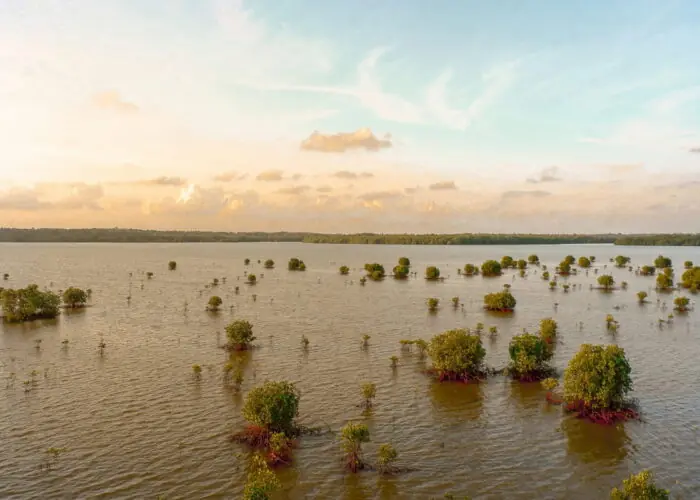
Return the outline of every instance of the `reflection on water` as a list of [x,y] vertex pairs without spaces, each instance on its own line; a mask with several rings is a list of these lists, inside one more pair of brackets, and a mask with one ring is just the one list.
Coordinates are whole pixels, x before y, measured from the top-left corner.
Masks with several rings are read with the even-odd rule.
[[[399,465],[412,471],[385,479],[370,471],[351,477],[343,468],[337,434],[302,437],[294,451],[294,466],[277,471],[285,489],[278,498],[402,498],[440,498],[447,492],[487,499],[602,499],[623,477],[643,467],[653,469],[664,485],[680,480],[673,492],[700,499],[700,463],[696,461],[700,349],[698,311],[678,316],[660,332],[656,321],[669,313],[654,296],[654,279],[610,267],[617,280],[629,281],[629,290],[604,294],[588,288],[596,274],[569,277],[568,282],[582,287],[551,291],[534,269],[522,279],[510,270],[501,278],[459,277],[454,268],[509,254],[516,258],[535,253],[552,269],[566,255],[597,255],[599,263],[624,252],[636,265],[649,264],[660,252],[677,262],[700,261],[700,248],[617,248],[612,246],[456,247],[333,246],[292,244],[72,245],[0,245],[0,267],[12,276],[4,286],[20,287],[32,282],[58,290],[71,285],[93,289],[92,308],[65,312],[59,320],[2,326],[0,336],[0,498],[213,498],[238,498],[242,491],[250,452],[226,438],[245,425],[240,412],[247,391],[266,379],[295,381],[302,393],[299,422],[337,430],[349,420],[364,420],[373,440],[365,446],[367,458],[373,460],[380,443],[391,442],[399,452]],[[498,375],[481,384],[437,383],[424,373],[430,362],[400,349],[399,339],[426,339],[447,329],[473,327],[479,322],[499,328],[496,337],[485,341],[487,366],[502,367],[508,363],[508,342],[525,328],[535,332],[540,319],[552,316],[560,323],[559,338],[553,363],[560,373],[581,343],[620,343],[630,358],[636,396],[646,423],[628,422],[619,427],[601,427],[564,415],[560,407],[547,404],[539,384],[520,384]],[[405,253],[419,277],[358,285],[359,271],[340,277],[338,265],[361,270],[365,262],[380,262],[389,268]],[[224,326],[236,318],[253,322],[257,348],[231,356],[219,347],[225,342]],[[484,293],[501,290],[508,282],[519,303],[514,314],[486,314],[482,307]],[[361,416],[359,386],[365,380],[377,384],[377,395],[372,416]],[[243,367],[244,377],[240,392],[224,380],[223,369],[232,358]],[[49,447],[68,448],[49,473],[38,471]],[[437,265],[448,278],[438,284],[421,279],[426,265]],[[305,259],[307,272],[289,273],[284,265],[291,255]],[[614,338],[605,331],[604,317],[611,312],[622,326]],[[204,306],[214,293],[224,300],[220,313],[208,314]],[[426,298],[438,297],[442,306],[436,314],[427,313]],[[256,286],[243,286],[245,270],[258,274]],[[650,294],[649,303],[639,308],[635,294],[642,289]],[[263,270],[257,259],[277,261],[275,270]],[[192,364],[203,366],[201,381],[193,379]],[[457,295],[465,306],[454,310],[449,300]],[[368,349],[359,348],[363,333],[371,336]],[[216,277],[225,277],[215,289],[205,287]],[[177,271],[166,271],[169,259],[178,261]],[[395,371],[389,365],[392,354],[400,358]],[[303,334],[311,341],[306,351],[299,342]],[[11,372],[17,374],[14,385],[6,384]],[[98,346],[103,339],[107,345],[101,357]]]

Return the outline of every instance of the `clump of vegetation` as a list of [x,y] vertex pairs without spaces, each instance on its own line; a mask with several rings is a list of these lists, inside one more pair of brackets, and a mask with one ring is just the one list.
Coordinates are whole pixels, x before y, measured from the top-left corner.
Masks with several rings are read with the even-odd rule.
[[399,359],[397,356],[393,355],[389,358],[390,360],[392,369],[396,369],[398,365]]
[[223,303],[222,299],[218,296],[211,296],[208,302],[207,309],[214,312],[218,311]]
[[614,287],[615,281],[612,275],[602,275],[597,278],[597,281],[600,286],[604,291],[608,291],[612,289]]
[[464,275],[469,276],[473,276],[478,274],[479,273],[479,269],[476,265],[472,264],[466,264],[464,267]]
[[430,266],[426,268],[425,274],[425,278],[428,280],[438,280],[440,277],[440,271],[437,267],[433,266]]
[[691,261],[685,261],[684,264],[684,269],[692,269],[693,267],[693,262]]
[[690,301],[688,297],[680,296],[679,296],[674,299],[674,305],[675,305],[674,309],[679,312],[687,312]]
[[550,276],[550,273],[548,271],[544,271],[541,275],[541,279],[547,281],[545,280],[549,280]]
[[516,264],[517,268],[521,271],[525,270],[527,267],[527,261],[523,259],[519,259]]
[[589,258],[584,256],[581,256],[578,260],[578,266],[582,268],[588,268],[591,266],[591,262]]
[[429,311],[433,312],[437,311],[437,310],[439,306],[439,300],[440,299],[432,297],[434,298],[429,298],[427,299],[427,303]]
[[340,274],[343,275],[348,275],[350,270],[348,266],[342,265],[344,266],[340,266],[339,271]]
[[479,335],[470,334],[466,329],[456,329],[444,332],[433,337],[428,346],[428,353],[432,361],[433,371],[438,377],[440,381],[451,380],[460,380],[465,382],[482,379],[485,375],[483,363],[486,353]]
[[564,375],[564,399],[567,404],[567,410],[577,412],[579,417],[586,418],[597,423],[608,424],[636,417],[636,412],[627,406],[625,400],[626,395],[632,389],[631,369],[623,349],[615,345],[597,345],[583,344],[576,355],[570,361]]
[[398,458],[398,454],[395,448],[389,443],[384,443],[379,446],[377,460],[377,468],[380,473],[385,474],[396,472],[397,468],[393,465]]
[[362,455],[362,444],[370,441],[370,435],[368,427],[364,424],[349,422],[341,430],[341,445],[343,450],[346,454],[346,461],[347,467],[351,472],[355,473],[364,468],[366,464],[364,463]]
[[672,266],[672,260],[669,258],[662,255],[660,255],[654,260],[654,264],[656,268],[664,269],[665,268],[671,268]]
[[168,265],[168,269],[171,271],[172,271],[176,270],[177,266],[177,262],[175,261],[169,261]]
[[366,334],[364,334],[362,338],[362,347],[365,348],[369,347],[369,341],[371,337],[370,335]]
[[572,264],[565,260],[561,262],[557,268],[557,273],[560,275],[565,276],[570,274],[571,272],[571,265]]
[[619,255],[614,258],[615,266],[621,268],[627,266],[627,264],[631,261],[631,257]]
[[681,284],[683,287],[691,290],[691,292],[697,292],[700,288],[700,266],[696,266],[686,270],[682,275],[681,280]]
[[249,258],[245,258],[244,261],[244,265],[247,266],[250,264],[251,260]]
[[398,264],[401,266],[411,267],[410,259],[406,257],[401,257],[400,259],[399,257]]
[[301,340],[301,344],[304,349],[307,349],[310,343],[309,339],[304,335],[302,335]]
[[658,275],[656,281],[657,289],[664,291],[666,291],[673,288],[673,276],[671,268],[665,268],[663,272]]
[[257,283],[257,277],[256,275],[251,273],[252,274],[248,274],[247,279],[247,283],[251,285],[253,285]]
[[540,382],[543,388],[547,391],[546,396],[546,400],[551,403],[556,404],[561,404],[562,400],[558,398],[555,398],[554,394],[554,390],[559,386],[559,381],[553,378],[549,377],[550,378],[546,378]]
[[366,382],[361,385],[362,396],[364,400],[362,406],[367,410],[371,409],[373,405],[373,401],[376,395],[376,385],[370,382]]
[[616,332],[619,326],[619,323],[617,322],[612,314],[607,314],[606,317],[606,328],[610,331],[612,332]]
[[502,268],[505,269],[515,267],[515,263],[514,259],[510,256],[503,256],[501,259],[500,263]]
[[247,428],[233,436],[234,441],[245,443],[254,447],[269,448],[271,433],[284,433],[288,438],[299,433],[294,421],[297,416],[300,397],[300,393],[294,384],[287,381],[266,381],[263,385],[253,388],[247,395],[242,412],[243,416],[249,423]]
[[243,497],[244,500],[269,500],[270,494],[282,488],[282,484],[261,456],[253,454],[252,463],[247,478],[246,484],[244,488]]
[[453,307],[455,308],[459,307],[459,297],[452,297],[451,302],[452,300]]
[[547,363],[552,357],[553,353],[548,343],[540,336],[524,333],[523,334],[514,336],[509,345],[509,355],[511,360],[508,368],[508,372],[512,377],[524,382],[529,382],[545,378],[551,373],[552,369]]
[[275,265],[274,261],[271,259],[267,259],[264,263],[264,267],[267,269],[273,269]]
[[490,311],[512,312],[515,308],[517,301],[508,289],[500,292],[490,293],[484,296],[484,308]]
[[500,276],[502,273],[502,268],[501,264],[497,261],[493,260],[488,260],[482,263],[481,270],[481,275],[489,277],[496,276]]
[[253,334],[253,325],[246,320],[236,320],[225,327],[228,343],[224,346],[226,350],[239,351],[250,349],[252,343],[256,338]]
[[551,345],[556,341],[556,337],[558,332],[558,325],[555,319],[549,318],[545,318],[540,321],[540,327],[539,332],[540,336],[544,342]]
[[401,265],[399,264],[393,268],[393,277],[396,279],[404,279],[408,278],[410,272],[410,268],[407,266]]
[[655,274],[656,270],[657,269],[653,266],[645,265],[640,269],[640,274],[644,276],[651,276]]
[[539,264],[540,261],[538,256],[536,254],[532,254],[528,256],[528,263],[532,264],[534,265]]
[[553,280],[549,282],[549,289],[551,290],[555,290],[557,286],[557,281],[555,280]]
[[647,292],[643,291],[641,291],[637,293],[637,297],[640,304],[644,303],[646,298],[648,297],[648,296]]
[[66,306],[74,309],[84,307],[87,303],[88,297],[86,292],[79,288],[75,287],[70,287],[63,292],[63,301]]
[[385,272],[384,268],[381,264],[377,263],[367,263],[364,267],[368,274],[369,278],[375,281],[379,281],[385,277]]
[[196,380],[200,380],[201,379],[202,367],[198,364],[193,364],[192,367],[193,378]]
[[288,263],[288,270],[293,271],[305,271],[306,267],[305,263],[301,260],[297,258],[291,258]]
[[623,484],[621,489],[613,488],[610,495],[610,500],[666,500],[670,499],[668,490],[663,489],[656,486],[653,480],[652,474],[649,470],[644,470],[638,474],[632,475],[627,479],[623,480]]
[[149,280],[153,278],[154,274],[153,272],[147,272],[146,275],[147,279],[149,279]]
[[12,323],[28,321],[39,319],[51,319],[58,316],[61,300],[58,295],[48,290],[44,291],[39,290],[37,285],[33,284],[21,289],[3,289],[0,295],[4,317],[4,321]]

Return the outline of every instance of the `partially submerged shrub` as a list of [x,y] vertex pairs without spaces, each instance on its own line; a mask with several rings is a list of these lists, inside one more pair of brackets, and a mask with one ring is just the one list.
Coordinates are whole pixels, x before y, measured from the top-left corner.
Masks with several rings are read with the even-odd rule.
[[256,275],[251,273],[252,274],[248,274],[247,279],[248,284],[252,285],[256,283],[257,281],[257,277]]
[[637,297],[640,304],[645,302],[645,298],[646,299],[648,295],[647,292],[643,291],[641,291],[637,293]]
[[551,372],[551,368],[546,364],[552,357],[552,351],[547,343],[539,336],[525,333],[523,334],[514,336],[509,345],[509,355],[511,360],[508,369],[509,374],[514,378],[524,381],[531,381],[538,380],[545,377]]
[[563,275],[565,276],[570,274],[571,270],[571,262],[570,264],[567,260],[561,262],[557,268],[557,270],[558,274]]
[[242,410],[243,417],[253,426],[263,429],[267,433],[265,446],[270,432],[282,432],[288,435],[293,435],[295,431],[294,420],[298,415],[298,407],[301,394],[294,384],[287,381],[267,381],[262,385],[254,388],[247,394],[244,406]]
[[467,381],[481,378],[484,374],[483,360],[486,354],[480,336],[470,334],[467,330],[455,329],[434,336],[428,346],[428,353],[432,361],[433,369],[440,380],[460,380]]
[[425,274],[425,278],[428,280],[436,280],[440,278],[440,271],[437,267],[433,266],[430,266],[426,268]]
[[339,273],[342,275],[348,275],[349,273],[349,267],[344,265],[339,267]]
[[402,266],[410,267],[411,263],[410,264],[410,259],[406,257],[401,257],[400,259],[399,257],[398,263],[401,267]]
[[397,368],[399,360],[399,359],[397,356],[393,355],[389,358],[391,363],[391,368],[393,369]]
[[364,401],[362,406],[366,409],[370,409],[373,405],[373,401],[376,395],[376,385],[370,382],[366,382],[361,385],[362,394]]
[[201,379],[201,376],[202,368],[199,364],[196,364],[192,365],[193,378],[197,380]]
[[78,308],[83,307],[86,305],[88,298],[87,293],[81,289],[76,287],[70,287],[63,292],[63,301],[65,305],[71,308]]
[[247,480],[243,494],[243,500],[268,500],[270,493],[279,490],[282,486],[278,478],[270,469],[263,459],[257,454],[252,457],[252,464],[248,473]]
[[662,255],[660,255],[654,260],[654,264],[656,268],[671,268],[672,266],[672,260],[669,258]]
[[367,263],[364,267],[367,272],[370,279],[377,281],[383,279],[385,275],[385,271],[383,266],[378,263]]
[[625,267],[631,260],[631,258],[626,256],[619,255],[614,258],[614,260],[616,267]]
[[456,308],[459,306],[459,297],[452,297],[451,302],[452,300],[453,307]]
[[688,269],[682,274],[681,281],[681,285],[685,288],[691,289],[691,291],[696,291],[700,289],[700,266],[696,266]]
[[297,258],[291,258],[288,263],[288,270],[295,271],[304,271],[306,268],[305,263],[301,260]]
[[614,287],[615,281],[612,275],[602,275],[597,278],[598,285],[599,284],[606,292]]
[[675,310],[681,312],[685,312],[688,310],[688,306],[690,302],[689,297],[679,296],[674,299]]
[[408,266],[398,265],[393,268],[393,277],[396,279],[406,279],[409,275],[410,270]]
[[29,321],[37,319],[51,319],[58,316],[61,300],[58,295],[48,290],[44,291],[39,290],[37,285],[33,284],[21,289],[3,289],[0,295],[4,316],[4,320],[11,323]]
[[558,330],[558,325],[556,321],[552,318],[545,318],[540,321],[540,328],[539,330],[540,336],[546,343],[551,344],[555,342]]
[[432,312],[433,312],[437,311],[439,304],[439,299],[437,298],[428,298],[427,301],[428,309]]
[[362,457],[362,443],[370,442],[370,435],[368,427],[364,424],[349,422],[341,430],[341,445],[343,450],[346,454],[346,462],[348,469],[354,473],[364,468],[365,464]]
[[264,266],[266,269],[270,269],[274,268],[275,264],[273,260],[271,259],[267,259],[264,264]]
[[645,265],[640,269],[640,274],[644,276],[651,276],[655,274],[656,270],[657,269],[653,266]]
[[673,287],[673,281],[672,274],[670,277],[667,273],[662,273],[657,276],[656,282],[658,290],[667,290]]
[[481,274],[488,277],[493,276],[500,276],[502,273],[502,268],[501,264],[497,261],[493,260],[487,260],[482,264],[481,269]]
[[394,472],[396,469],[393,464],[398,459],[398,454],[395,448],[389,443],[385,443],[380,445],[378,449],[377,468],[381,474],[386,474]]
[[631,369],[623,349],[615,345],[598,345],[582,344],[577,354],[570,361],[564,375],[564,396],[568,410],[578,412],[579,416],[588,418],[595,422],[602,423],[612,423],[618,420],[632,418],[637,415],[625,405],[625,397],[632,388]]
[[515,267],[515,263],[514,259],[510,256],[503,256],[501,259],[500,263],[501,267],[505,269],[513,267]]
[[240,351],[249,349],[252,343],[256,338],[253,334],[253,325],[246,320],[236,320],[225,327],[228,342],[225,347],[226,349]]
[[507,290],[505,290],[500,292],[490,293],[484,296],[484,305],[487,310],[507,312],[513,311],[517,302],[513,295]]
[[669,500],[669,491],[658,487],[654,483],[652,474],[649,470],[645,470],[637,474],[633,474],[627,479],[623,480],[623,484],[621,489],[613,488],[610,495],[610,500]]
[[591,266],[591,262],[589,258],[583,256],[578,259],[578,266],[582,268],[588,268]]
[[213,311],[218,311],[221,306],[223,303],[222,299],[218,296],[211,296],[208,302],[208,310]]
[[170,271],[172,271],[176,270],[177,266],[177,265],[176,261],[171,261],[168,263],[168,267]]
[[467,276],[471,276],[475,275],[479,273],[479,269],[476,265],[472,264],[466,264],[464,267],[464,274]]

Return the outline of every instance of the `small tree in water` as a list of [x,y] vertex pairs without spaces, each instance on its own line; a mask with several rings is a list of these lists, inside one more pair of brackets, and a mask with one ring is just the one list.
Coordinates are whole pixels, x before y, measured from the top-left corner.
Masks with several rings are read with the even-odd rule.
[[172,271],[176,270],[177,266],[177,265],[176,261],[171,261],[168,263],[168,267],[170,271]]
[[409,275],[410,269],[408,266],[398,265],[393,268],[393,275],[395,279],[406,279]]
[[257,281],[257,277],[256,275],[251,273],[247,277],[247,282],[252,285],[256,283]]
[[539,329],[540,336],[546,343],[551,344],[555,342],[558,330],[558,324],[554,319],[550,318],[545,318],[540,321],[540,331]]
[[536,254],[532,254],[528,256],[528,259],[527,259],[530,264],[539,264],[539,258]]
[[439,299],[437,298],[428,298],[427,301],[428,309],[432,312],[433,312],[437,311],[439,304]]
[[648,295],[647,292],[643,291],[641,291],[637,293],[637,297],[640,304],[645,302],[645,298],[646,299]]
[[671,275],[664,273],[662,273],[657,276],[656,282],[658,290],[667,290],[673,287],[673,282],[672,273]]
[[516,300],[509,290],[505,290],[501,292],[491,293],[484,296],[484,306],[487,310],[507,312],[513,311],[517,302]]
[[385,474],[389,474],[395,471],[396,469],[393,464],[398,459],[398,454],[395,448],[389,443],[379,445],[377,461],[377,467],[380,473]]
[[209,299],[208,304],[208,310],[213,311],[218,311],[221,306],[223,303],[222,299],[218,296],[213,296]]
[[0,294],[5,322],[20,322],[29,321],[37,319],[51,319],[58,316],[61,299],[58,295],[50,291],[40,291],[37,285],[33,284],[21,289],[3,289]]
[[578,259],[578,263],[579,267],[584,268],[588,268],[591,266],[591,262],[589,258],[583,256]]
[[373,400],[376,395],[376,384],[369,382],[361,384],[361,388],[364,401],[363,403],[363,407],[368,410],[373,407]]
[[252,343],[256,338],[253,334],[253,325],[249,322],[245,320],[236,320],[225,327],[228,342],[225,346],[226,349],[240,351],[249,349]]
[[479,268],[476,266],[472,264],[466,264],[464,267],[464,274],[467,276],[472,276],[479,273]]
[[411,264],[409,258],[405,257],[401,257],[398,261],[398,264],[402,266],[410,267]]
[[428,352],[433,364],[433,370],[441,381],[446,380],[461,380],[466,381],[478,379],[484,376],[483,361],[486,354],[480,336],[471,334],[462,329],[454,329],[434,336],[429,343]]
[[597,278],[597,280],[598,284],[606,291],[607,291],[614,287],[615,281],[612,275],[602,275]]
[[247,481],[244,489],[243,500],[268,500],[270,493],[279,490],[282,486],[279,480],[271,470],[260,455],[255,454],[252,459],[252,463],[247,477]]
[[623,349],[615,345],[598,345],[582,344],[577,354],[570,361],[564,375],[564,399],[567,404],[567,410],[578,412],[579,416],[584,417],[598,423],[610,424],[618,420],[624,420],[635,417],[636,413],[625,406],[625,397],[632,387],[631,370]]
[[429,280],[435,280],[439,279],[440,275],[440,271],[437,267],[433,266],[430,266],[426,268],[425,274],[425,278]]
[[234,440],[247,443],[252,446],[265,447],[269,446],[270,435],[274,432],[281,432],[288,436],[292,436],[297,432],[294,421],[298,414],[298,408],[300,397],[300,393],[294,384],[287,381],[266,381],[263,385],[253,388],[247,395],[242,411],[243,417],[250,423],[244,432],[234,435]]
[[264,266],[266,269],[270,269],[274,268],[275,264],[273,260],[271,259],[267,259],[264,264]]
[[527,382],[538,380],[545,378],[551,372],[551,368],[547,363],[552,357],[553,353],[549,346],[540,336],[526,333],[514,336],[509,345],[509,355],[511,360],[508,369],[509,374],[514,378]]
[[297,258],[291,258],[288,263],[288,270],[297,271],[303,271],[307,268],[306,267],[303,261]]
[[645,470],[636,475],[632,475],[627,479],[623,480],[623,484],[621,489],[615,488],[611,491],[610,500],[666,500],[670,499],[668,490],[658,488],[654,483],[652,474],[649,470]]
[[344,265],[339,268],[339,273],[342,275],[348,275],[349,273],[349,267]]
[[365,464],[362,458],[362,443],[370,442],[370,435],[368,427],[364,424],[350,422],[341,429],[341,445],[343,450],[346,454],[346,461],[348,469],[354,473],[364,468]]
[[64,291],[63,296],[63,301],[65,305],[71,308],[77,308],[84,307],[87,302],[87,293],[81,289],[74,287],[70,287]]
[[679,296],[674,299],[675,310],[680,312],[684,312],[688,311],[688,306],[690,302],[689,298],[687,297]]
[[245,258],[244,261],[244,265],[248,266],[250,264],[250,260],[249,258]]
[[497,261],[493,260],[487,260],[482,264],[481,268],[481,272],[483,276],[500,276],[502,273],[502,268],[501,264]]

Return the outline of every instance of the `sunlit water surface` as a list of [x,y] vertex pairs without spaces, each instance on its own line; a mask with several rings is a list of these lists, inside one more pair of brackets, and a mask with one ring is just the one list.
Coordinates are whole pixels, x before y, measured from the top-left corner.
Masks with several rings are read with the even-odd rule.
[[[588,289],[597,276],[580,274],[567,280],[581,289],[550,291],[535,267],[523,279],[510,270],[502,278],[458,277],[457,267],[507,255],[522,259],[535,252],[551,269],[566,255],[596,255],[599,270],[618,252],[632,257],[632,265],[650,264],[659,252],[672,258],[679,275],[683,260],[700,261],[699,248],[643,248],[602,245],[568,246],[351,246],[288,244],[0,244],[0,273],[10,273],[6,288],[34,283],[60,290],[72,285],[93,290],[92,308],[63,315],[56,321],[2,326],[0,347],[0,498],[238,498],[244,485],[249,451],[226,438],[245,425],[240,413],[246,391],[267,379],[292,379],[302,391],[300,422],[338,429],[351,419],[367,422],[373,439],[364,449],[370,459],[381,442],[393,442],[409,472],[389,478],[367,471],[354,476],[344,472],[336,434],[301,438],[291,467],[278,472],[285,488],[276,498],[441,498],[446,492],[486,499],[602,498],[628,474],[651,467],[659,482],[681,498],[700,498],[700,352],[698,312],[675,316],[674,325],[659,328],[657,321],[671,313],[673,295],[653,292],[654,279],[607,266],[630,289],[607,294]],[[616,343],[625,348],[633,369],[634,389],[644,420],[606,428],[563,415],[560,407],[548,405],[539,384],[519,384],[499,376],[479,385],[434,382],[424,374],[425,360],[399,349],[399,339],[429,339],[433,334],[455,327],[498,326],[497,339],[484,338],[489,366],[505,366],[509,339],[526,328],[533,332],[541,318],[551,316],[559,322],[561,334],[553,364],[561,371],[581,343]],[[259,347],[246,355],[242,395],[223,385],[221,372],[227,356],[216,344],[224,339],[223,327],[235,317],[253,321]],[[388,272],[402,255],[410,257],[419,279],[358,283],[364,262],[383,262]],[[483,294],[501,289],[508,282],[519,303],[513,315],[490,315],[482,310]],[[377,383],[376,407],[372,416],[361,415],[359,384],[365,380]],[[438,265],[446,281],[428,283],[421,277],[426,265]],[[214,292],[224,299],[223,311],[214,315],[203,310]],[[307,272],[288,272],[285,262],[296,255],[308,265]],[[605,329],[604,318],[610,312],[621,322],[614,338]],[[265,275],[254,288],[243,284],[245,270]],[[46,471],[47,448],[67,448]],[[442,299],[438,314],[429,314],[425,302],[429,296]],[[23,384],[36,369],[37,387],[26,393]],[[192,380],[192,364],[205,366],[201,381]],[[264,270],[257,261],[271,258],[278,264],[275,270]],[[636,291],[649,291],[649,304],[637,305]],[[214,291],[204,288],[214,277],[228,279]],[[362,334],[371,334],[369,349],[360,349]],[[449,299],[458,295],[465,306],[454,310]],[[311,340],[307,353],[299,346],[302,334]],[[343,263],[353,269],[349,277],[336,272]],[[389,356],[400,356],[400,366],[392,372]],[[10,372],[18,374],[14,386],[5,387]],[[97,352],[100,338],[107,344],[103,357]],[[168,260],[177,260],[177,271],[167,271]],[[156,273],[152,281],[145,278],[146,270]],[[243,262],[247,256],[254,262],[247,269]]]

